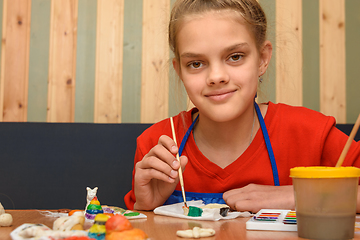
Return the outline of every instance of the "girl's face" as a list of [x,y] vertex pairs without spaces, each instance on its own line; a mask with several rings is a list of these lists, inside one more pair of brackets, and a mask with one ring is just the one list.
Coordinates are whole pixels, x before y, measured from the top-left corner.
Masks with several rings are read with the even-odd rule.
[[209,12],[199,16],[187,17],[183,22],[177,36],[178,49],[179,53],[179,61],[173,59],[173,64],[176,71],[183,82],[190,99],[199,110],[201,115],[217,122],[226,122],[242,116],[243,113],[253,111],[253,102],[257,89],[258,79],[265,71],[271,56],[271,46],[270,42],[266,42],[260,51],[256,48],[256,44],[251,33],[237,14],[229,11],[223,11],[221,12]]

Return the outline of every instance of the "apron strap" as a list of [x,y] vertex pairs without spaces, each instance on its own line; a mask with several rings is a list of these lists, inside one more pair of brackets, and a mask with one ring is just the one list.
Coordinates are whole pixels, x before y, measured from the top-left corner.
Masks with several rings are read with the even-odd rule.
[[198,114],[185,134],[181,142],[179,149],[179,156],[183,155],[182,154],[182,152],[184,148],[190,134],[193,129],[194,126],[198,119],[199,115],[200,114]]
[[265,123],[258,105],[255,101],[254,103],[255,107],[258,117],[260,125],[264,138],[271,164],[273,175],[274,181],[274,185],[276,186],[280,186],[278,172],[276,163],[273,151],[268,133]]

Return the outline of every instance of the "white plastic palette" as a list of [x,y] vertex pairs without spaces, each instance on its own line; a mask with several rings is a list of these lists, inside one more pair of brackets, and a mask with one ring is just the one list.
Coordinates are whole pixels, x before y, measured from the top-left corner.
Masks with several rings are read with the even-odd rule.
[[267,209],[262,209],[254,216],[246,222],[246,230],[263,230],[284,231],[297,231],[296,216],[294,211],[289,210]]

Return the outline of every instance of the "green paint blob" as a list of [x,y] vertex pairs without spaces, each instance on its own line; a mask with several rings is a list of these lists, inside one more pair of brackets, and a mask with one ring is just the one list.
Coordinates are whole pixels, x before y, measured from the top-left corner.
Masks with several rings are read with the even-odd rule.
[[128,217],[133,216],[137,216],[141,214],[138,212],[128,212],[130,213],[125,213],[124,216],[130,216]]
[[203,210],[200,208],[192,206],[189,206],[189,211],[188,216],[194,217],[198,217],[202,215]]

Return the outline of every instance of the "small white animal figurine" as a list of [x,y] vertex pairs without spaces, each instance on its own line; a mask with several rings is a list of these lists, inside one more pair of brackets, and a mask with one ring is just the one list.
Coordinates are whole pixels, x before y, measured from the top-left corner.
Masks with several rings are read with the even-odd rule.
[[0,201],[0,215],[5,213],[4,207],[2,205]]
[[5,213],[5,211],[0,201],[0,227],[4,227],[11,226],[13,221],[12,215],[8,213]]
[[91,200],[95,197],[97,193],[98,187],[96,187],[93,189],[92,189],[89,187],[86,188],[87,192],[87,203],[85,209],[86,210]]

